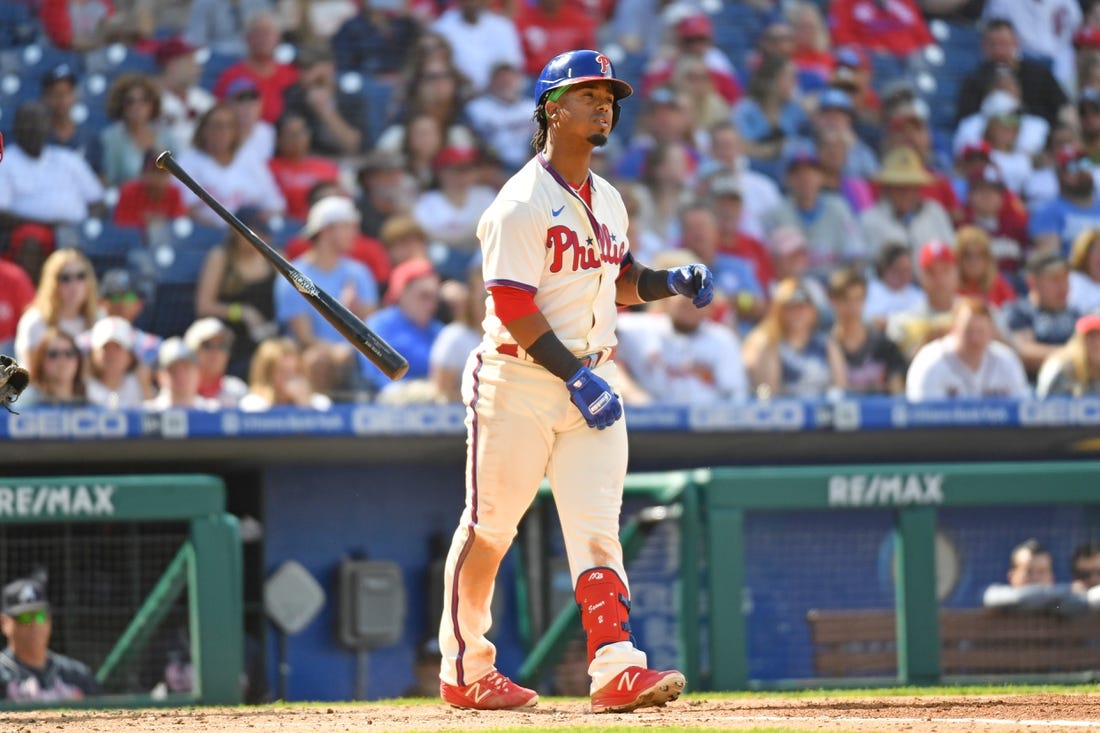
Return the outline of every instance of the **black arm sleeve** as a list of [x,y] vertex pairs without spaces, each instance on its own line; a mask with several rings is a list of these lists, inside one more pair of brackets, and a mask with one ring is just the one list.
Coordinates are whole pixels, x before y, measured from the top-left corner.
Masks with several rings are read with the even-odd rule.
[[[643,269],[639,274],[637,288],[639,297],[646,302],[657,300],[669,297],[674,294],[669,290],[668,283],[669,270],[661,270]],[[640,266],[635,263],[635,267]]]
[[547,330],[529,346],[524,349],[536,362],[564,381],[569,380],[582,366],[579,360],[565,347],[552,330]]

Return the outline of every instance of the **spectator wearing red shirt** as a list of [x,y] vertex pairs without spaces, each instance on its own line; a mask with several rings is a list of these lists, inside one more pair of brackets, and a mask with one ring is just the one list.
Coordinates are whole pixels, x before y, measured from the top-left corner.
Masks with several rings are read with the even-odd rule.
[[305,221],[309,208],[308,193],[316,184],[324,182],[335,183],[339,177],[339,167],[332,161],[323,157],[309,155],[310,143],[310,130],[304,116],[288,112],[280,118],[276,125],[276,143],[275,154],[268,164],[276,183],[282,191],[287,203],[287,215],[293,219]]
[[224,98],[230,84],[240,77],[252,78],[260,92],[262,103],[261,118],[273,124],[282,115],[284,91],[298,79],[298,70],[293,65],[276,62],[274,52],[280,38],[280,29],[275,15],[267,12],[259,12],[249,18],[245,38],[248,51],[245,59],[229,67],[219,76],[214,89],[215,95],[220,99]]
[[718,222],[720,237],[718,247],[720,253],[735,255],[748,260],[752,263],[758,282],[765,286],[775,280],[775,270],[771,255],[760,241],[742,231],[740,225],[742,214],[742,192],[741,185],[736,175],[724,174],[713,179],[710,184],[711,205]]
[[914,0],[891,0],[884,2],[877,0],[834,0],[830,7],[830,24],[834,46],[853,45],[873,51],[900,57],[906,57],[932,43],[933,39],[924,21],[920,9]]
[[535,2],[522,4],[517,14],[515,21],[520,37],[525,60],[525,70],[529,75],[537,76],[548,61],[561,52],[570,49],[597,47],[595,22],[588,13],[565,0],[535,0]]
[[799,86],[804,91],[812,91],[825,86],[829,79],[834,67],[834,58],[830,48],[830,37],[818,6],[804,0],[791,5],[787,13],[794,36],[794,51],[791,57],[799,70]]
[[[363,264],[369,269],[376,282],[380,284],[387,282],[392,270],[393,264],[386,249],[379,240],[360,232],[353,242],[346,256]],[[309,191],[307,201],[310,207],[320,199],[330,196],[348,196],[336,181],[328,182],[323,181],[316,184]],[[312,240],[303,234],[290,240],[285,246],[285,255],[287,259],[293,261],[307,252],[312,245]]]
[[967,192],[963,212],[962,223],[975,226],[986,232],[991,239],[992,251],[999,270],[1006,273],[1015,273],[1021,270],[1029,240],[1027,230],[1027,214],[1018,198],[1005,188],[1004,182],[999,170],[993,163],[987,161],[967,173]]
[[35,288],[29,276],[23,268],[13,263],[0,259],[0,353],[12,354],[17,325],[23,312],[35,297]]
[[677,66],[677,59],[682,56],[695,56],[703,60],[712,78],[715,88],[729,104],[734,104],[742,95],[742,88],[734,66],[727,55],[713,43],[713,27],[708,16],[702,12],[684,17],[677,22],[675,28],[676,45],[667,53],[657,58],[644,74],[642,85],[643,95],[648,96],[651,91],[671,81]]
[[171,184],[169,173],[157,167],[155,161],[158,151],[150,151],[145,154],[141,173],[137,177],[122,184],[119,189],[119,198],[114,211],[114,222],[120,226],[145,227],[152,223],[177,218],[187,214],[180,190]]

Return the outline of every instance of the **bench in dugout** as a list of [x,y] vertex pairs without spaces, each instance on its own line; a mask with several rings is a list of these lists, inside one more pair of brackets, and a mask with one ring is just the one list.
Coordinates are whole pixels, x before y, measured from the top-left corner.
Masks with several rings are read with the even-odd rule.
[[[1100,614],[1063,615],[996,611],[982,608],[969,609],[940,609],[939,616],[941,674],[949,675],[1045,674],[1100,671]],[[813,648],[813,664],[816,675],[823,677],[866,677],[896,674],[897,668],[895,612],[891,609],[864,609],[860,610],[809,610],[807,617]]]

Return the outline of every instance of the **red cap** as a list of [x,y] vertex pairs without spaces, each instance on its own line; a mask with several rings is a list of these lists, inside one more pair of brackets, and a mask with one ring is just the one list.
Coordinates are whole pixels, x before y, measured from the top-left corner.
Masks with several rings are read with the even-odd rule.
[[478,156],[477,152],[474,148],[466,147],[462,147],[448,146],[441,150],[433,159],[432,163],[433,169],[438,170],[447,166],[468,164],[476,161]]
[[1100,314],[1091,314],[1080,317],[1076,322],[1075,329],[1077,333],[1084,335],[1094,330],[1100,329]]
[[163,67],[171,61],[178,57],[190,54],[195,52],[198,49],[188,43],[180,37],[176,36],[167,39],[159,43],[154,52],[154,57],[157,65]]
[[1073,36],[1073,44],[1077,47],[1100,48],[1100,26],[1089,24],[1081,27]]
[[1071,144],[1067,144],[1059,147],[1056,153],[1056,161],[1057,167],[1062,168],[1066,166],[1070,163],[1085,157],[1083,151],[1079,148]]
[[933,239],[925,243],[921,248],[919,255],[919,263],[921,268],[925,269],[937,262],[944,262],[954,264],[956,261],[956,256],[951,246],[942,240]]
[[708,16],[704,14],[694,14],[681,19],[676,26],[676,30],[678,37],[682,39],[700,37],[713,38],[713,26]]
[[975,157],[981,157],[987,160],[990,159],[992,150],[990,144],[984,140],[978,142],[966,144],[962,149],[959,155],[960,159],[965,160]]
[[411,282],[422,277],[434,274],[434,267],[429,260],[421,258],[415,258],[406,261],[394,268],[390,274],[389,283],[385,296],[385,303],[390,306],[398,301],[407,285]]

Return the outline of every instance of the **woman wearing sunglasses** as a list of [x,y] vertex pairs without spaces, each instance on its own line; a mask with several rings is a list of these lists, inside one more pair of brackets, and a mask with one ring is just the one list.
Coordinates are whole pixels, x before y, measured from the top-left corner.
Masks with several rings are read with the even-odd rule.
[[31,384],[19,399],[20,408],[35,406],[79,406],[87,403],[83,356],[75,340],[72,336],[56,327],[49,327],[33,353],[27,365],[31,378]]
[[22,364],[30,363],[32,350],[38,345],[48,327],[54,326],[74,337],[91,328],[100,315],[95,274],[89,260],[76,249],[58,249],[45,260],[35,298],[22,315],[17,326],[15,341],[15,359]]

